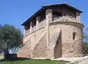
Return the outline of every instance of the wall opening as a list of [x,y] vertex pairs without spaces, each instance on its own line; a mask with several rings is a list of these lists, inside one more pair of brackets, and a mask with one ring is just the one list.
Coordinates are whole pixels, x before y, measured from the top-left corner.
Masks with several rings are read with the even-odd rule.
[[45,11],[41,11],[43,12],[39,13],[38,17],[39,15],[39,23],[38,28],[40,28],[44,27],[46,23],[45,20],[46,18]]
[[25,27],[24,25],[25,35],[25,36],[29,34],[30,26],[31,25],[26,25]]
[[25,28],[24,26],[25,30],[29,30],[30,28],[30,26],[25,26]]
[[42,11],[39,15],[40,19],[39,17],[39,22],[43,21],[44,19],[45,21],[45,11]]
[[76,32],[73,32],[73,40],[75,40],[76,36]]
[[62,16],[62,13],[57,11],[53,11],[53,21],[57,19]]
[[35,31],[36,29],[36,21],[35,17],[32,21],[32,31]]

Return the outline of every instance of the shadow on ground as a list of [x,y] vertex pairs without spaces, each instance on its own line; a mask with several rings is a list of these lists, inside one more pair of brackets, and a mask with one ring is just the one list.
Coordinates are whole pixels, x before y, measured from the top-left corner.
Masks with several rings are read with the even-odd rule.
[[31,58],[27,58],[17,57],[16,58],[4,59],[0,60],[1,62],[4,61],[18,61],[21,60],[19,61],[28,60]]

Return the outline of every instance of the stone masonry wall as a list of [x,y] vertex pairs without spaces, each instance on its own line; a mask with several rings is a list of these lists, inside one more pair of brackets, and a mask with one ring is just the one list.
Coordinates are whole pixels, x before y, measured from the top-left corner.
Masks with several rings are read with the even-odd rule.
[[24,37],[23,41],[24,45],[21,49],[19,49],[18,53],[18,57],[32,57],[33,56],[32,53],[35,46],[41,38],[44,31],[44,28],[42,28],[36,31],[37,32],[32,33],[25,37]]
[[[62,57],[75,57],[82,56],[82,27],[83,27],[80,23],[76,23],[66,22],[67,23],[63,22],[62,23],[60,22],[55,22],[57,23],[52,23],[50,27],[50,33],[51,31],[50,38],[51,38],[53,31],[58,28],[61,28],[62,32]],[[76,32],[75,40],[73,40],[73,32]]]
[[33,57],[36,58],[46,58],[47,56],[46,52],[47,50],[46,36],[45,34],[38,43],[38,45],[37,43],[33,50]]

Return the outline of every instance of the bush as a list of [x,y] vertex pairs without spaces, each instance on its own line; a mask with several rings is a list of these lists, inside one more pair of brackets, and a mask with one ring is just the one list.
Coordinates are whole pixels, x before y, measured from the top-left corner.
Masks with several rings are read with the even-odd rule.
[[88,54],[88,43],[84,42],[83,45],[83,54],[86,55]]

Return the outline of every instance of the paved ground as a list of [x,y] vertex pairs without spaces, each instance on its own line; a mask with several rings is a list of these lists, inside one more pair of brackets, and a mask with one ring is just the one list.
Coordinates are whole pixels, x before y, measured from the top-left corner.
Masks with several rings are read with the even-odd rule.
[[84,60],[78,63],[79,64],[88,64],[88,59],[86,60]]
[[52,59],[55,60],[61,60],[70,61],[70,62],[66,64],[73,64],[71,63],[76,64],[88,64],[88,56],[83,56],[85,57],[78,57],[68,58],[64,58]]

